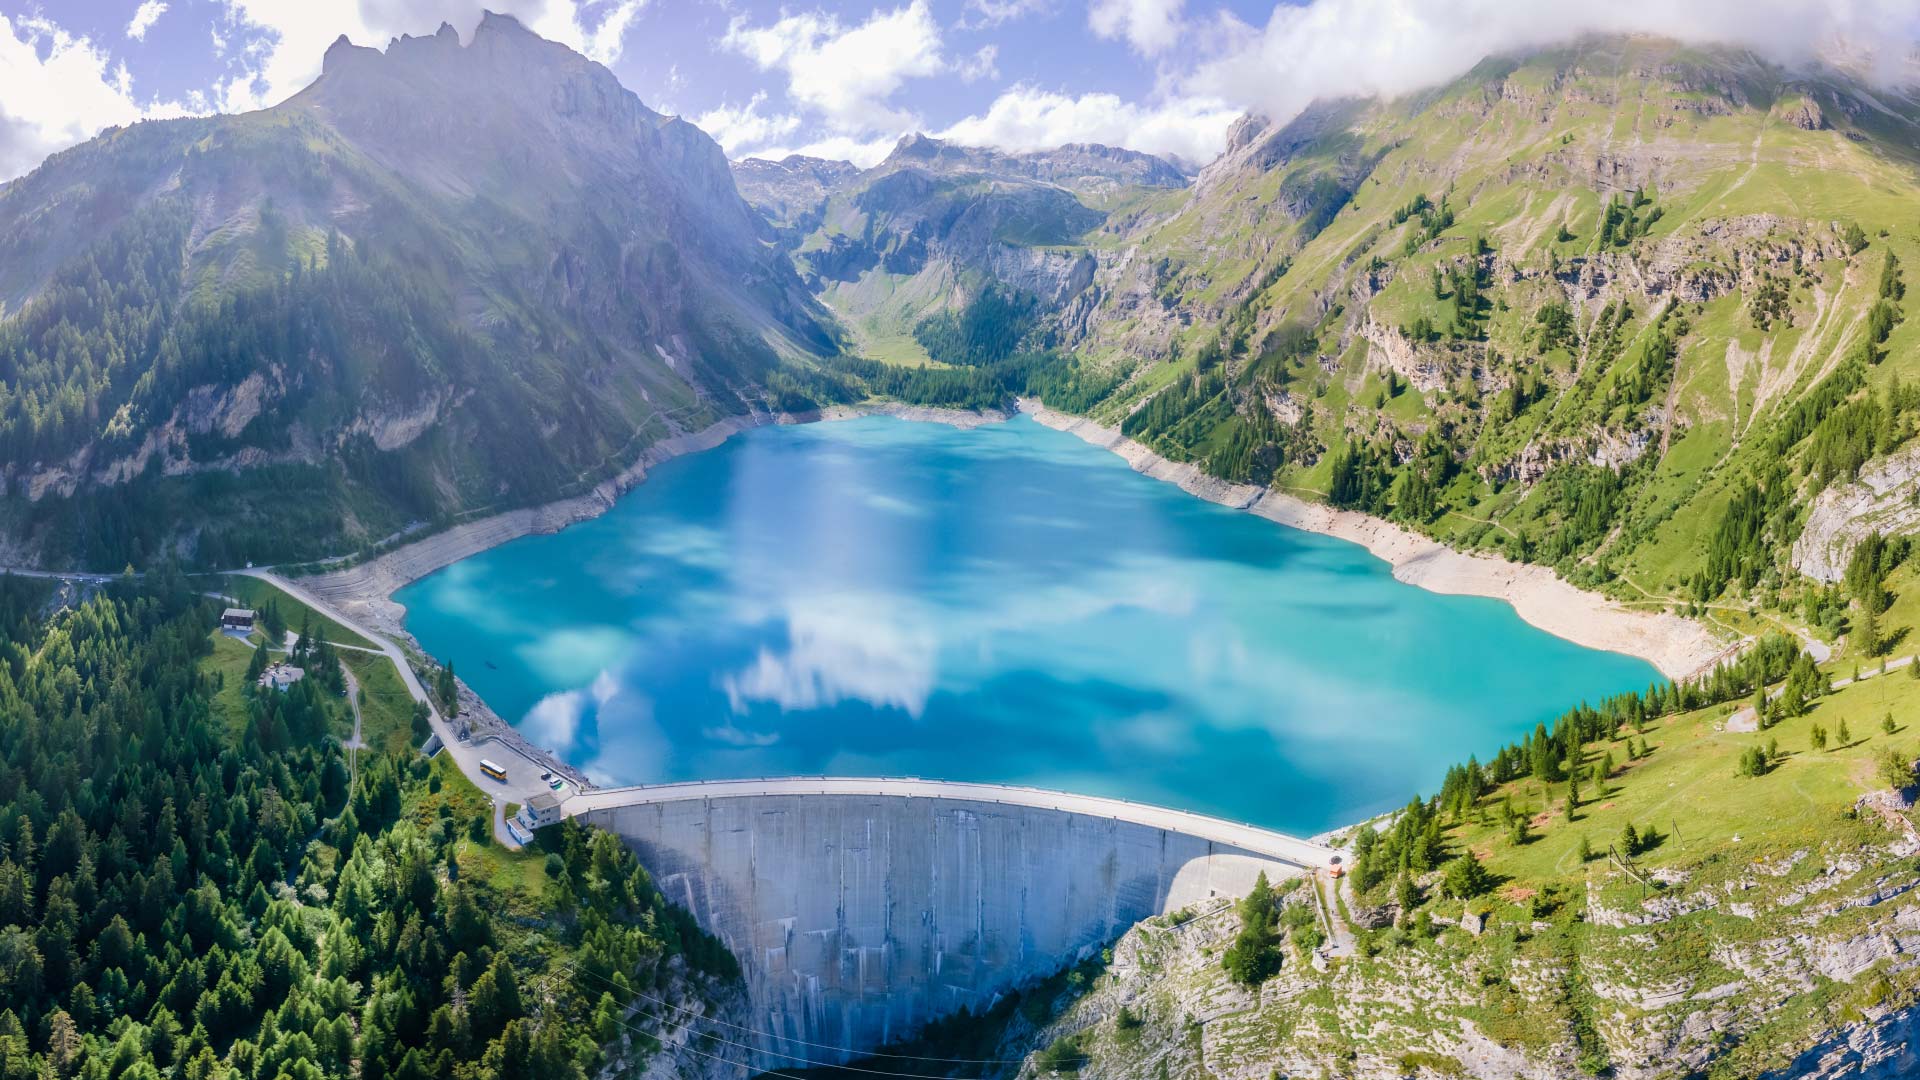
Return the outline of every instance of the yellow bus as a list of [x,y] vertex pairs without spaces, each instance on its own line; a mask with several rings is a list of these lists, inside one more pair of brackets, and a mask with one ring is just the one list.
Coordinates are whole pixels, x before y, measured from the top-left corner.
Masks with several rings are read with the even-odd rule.
[[503,767],[488,759],[482,759],[479,764],[481,771],[496,780],[503,782],[507,780],[507,773]]

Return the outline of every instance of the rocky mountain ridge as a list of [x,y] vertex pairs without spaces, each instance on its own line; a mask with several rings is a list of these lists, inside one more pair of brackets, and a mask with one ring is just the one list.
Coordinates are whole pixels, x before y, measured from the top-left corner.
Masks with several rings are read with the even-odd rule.
[[[0,292],[13,316],[0,326],[0,441],[8,490],[25,496],[5,525],[45,548],[119,562],[173,548],[211,560],[342,552],[412,521],[566,495],[616,471],[652,441],[763,405],[768,371],[838,352],[828,319],[738,195],[720,147],[694,126],[648,109],[603,67],[490,13],[464,45],[450,27],[376,50],[336,41],[316,83],[279,106],[245,115],[137,123],[60,154],[0,191]],[[347,511],[343,521],[289,532],[275,489],[291,479]],[[237,476],[217,514],[199,498],[215,477]],[[142,512],[154,500],[198,510],[163,523]]]

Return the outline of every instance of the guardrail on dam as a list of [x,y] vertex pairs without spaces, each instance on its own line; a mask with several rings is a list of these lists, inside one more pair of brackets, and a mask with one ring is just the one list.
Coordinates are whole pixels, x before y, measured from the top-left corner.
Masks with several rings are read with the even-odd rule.
[[906,1037],[929,1020],[965,1007],[984,1008],[1000,993],[1085,956],[1142,919],[1216,897],[1243,895],[1261,870],[1275,878],[1330,864],[1335,850],[1277,833],[1166,808],[1030,788],[910,779],[789,778],[689,783],[588,791],[565,800],[564,813],[615,833],[634,849],[669,898],[691,910],[741,961],[764,1065],[847,1058],[824,1047],[863,1051]]

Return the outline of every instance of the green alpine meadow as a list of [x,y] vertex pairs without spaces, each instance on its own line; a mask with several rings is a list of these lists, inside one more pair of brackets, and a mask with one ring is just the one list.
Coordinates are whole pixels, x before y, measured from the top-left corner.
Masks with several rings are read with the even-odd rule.
[[59,12],[0,0],[0,592],[0,1080],[739,1080],[747,1077],[1080,1080],[1898,1078],[1920,1071],[1920,317],[1920,12],[1897,0],[1574,5],[1503,0],[822,0],[815,4],[361,0],[357,5],[81,1]]

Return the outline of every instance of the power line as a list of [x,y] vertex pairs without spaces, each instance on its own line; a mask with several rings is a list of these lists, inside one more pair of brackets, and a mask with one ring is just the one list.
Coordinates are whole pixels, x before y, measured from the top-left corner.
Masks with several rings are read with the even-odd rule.
[[[716,1018],[706,1017],[712,1023],[749,1034],[777,1041],[843,1053],[858,1053],[863,1057],[895,1059],[953,1064],[1013,1065],[1023,1064],[1026,1059],[985,1059],[955,1058],[870,1051],[861,1052],[837,1045],[812,1042],[720,1020]],[[683,1012],[696,1012],[689,1007],[677,1004],[636,989],[627,988],[626,992]],[[607,983],[604,977],[592,972],[585,972]]]
[[[723,1038],[708,1031],[695,1036],[754,1054],[784,1059],[811,1068],[829,1068],[869,1075],[917,1080],[940,1080],[933,1074],[874,1069],[817,1060],[798,1055],[767,1051],[751,1045]],[[692,1026],[685,1021],[672,1021],[667,1016],[639,1010],[635,1014],[675,1026],[684,1031]],[[660,1034],[650,1031],[623,1018],[614,1021],[623,1027],[657,1040]],[[750,1069],[747,1063],[729,1061],[723,1057],[694,1049],[691,1045],[684,1044],[680,1047],[705,1057]],[[955,1080],[987,1080],[983,1076]]]
[[[962,1064],[1023,1064],[1025,1059],[948,1059],[907,1055],[889,1055],[871,1054],[847,1048],[792,1039],[706,1017],[711,1023],[780,1041],[828,1050],[861,1058],[886,1057],[935,1063]],[[813,1067],[831,1068],[870,1075],[927,1080],[929,1074],[870,1068],[815,1060],[801,1055],[768,1050],[703,1032],[703,1037],[754,1053],[784,1059]],[[685,1012],[691,1010],[629,988],[623,988],[606,978],[584,968],[576,967],[574,972],[587,975],[614,989],[628,992]],[[685,1021],[670,1021],[664,1014],[653,1017],[664,1022],[672,1022],[684,1030],[692,1025]],[[964,1078],[964,1080],[985,1080],[985,1078]]]

